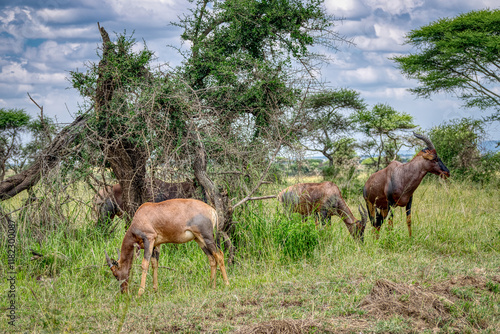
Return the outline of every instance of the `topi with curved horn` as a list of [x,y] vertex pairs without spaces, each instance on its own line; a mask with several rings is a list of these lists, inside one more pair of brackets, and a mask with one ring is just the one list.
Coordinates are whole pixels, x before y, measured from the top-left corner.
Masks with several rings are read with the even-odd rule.
[[391,209],[395,207],[406,207],[407,225],[410,238],[412,234],[411,223],[411,210],[413,194],[426,174],[430,173],[438,175],[445,179],[450,176],[450,172],[438,156],[435,148],[431,140],[427,137],[421,134],[414,133],[415,137],[421,139],[427,146],[427,148],[422,149],[411,161],[405,164],[397,161],[393,161],[385,168],[371,175],[365,184],[363,190],[363,194],[367,207],[370,220],[375,229],[378,238],[381,227],[390,210],[390,215],[388,223],[390,228],[392,228],[393,222],[393,212]]

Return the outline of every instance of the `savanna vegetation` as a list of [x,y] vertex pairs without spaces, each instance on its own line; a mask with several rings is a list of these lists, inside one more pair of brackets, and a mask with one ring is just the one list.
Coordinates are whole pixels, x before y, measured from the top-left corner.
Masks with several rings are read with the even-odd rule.
[[[403,209],[395,209],[394,230],[383,226],[379,239],[372,234],[373,227],[367,225],[363,242],[353,239],[340,219],[334,216],[326,225],[316,225],[314,219],[287,213],[271,195],[297,182],[335,181],[355,216],[362,201],[362,188],[369,175],[397,158],[403,146],[418,152],[423,144],[411,132],[420,130],[410,115],[384,104],[368,107],[357,91],[321,87],[312,74],[321,56],[310,51],[314,44],[334,49],[348,42],[334,32],[336,21],[327,15],[321,0],[256,1],[252,0],[215,2],[196,0],[190,13],[177,22],[190,49],[180,51],[185,60],[176,68],[154,65],[154,51],[138,46],[132,36],[121,34],[111,38],[104,27],[98,26],[102,41],[100,61],[70,75],[71,84],[86,100],[74,122],[57,133],[51,120],[43,117],[43,106],[38,120],[31,120],[22,109],[0,110],[1,139],[0,226],[0,254],[3,298],[0,331],[43,333],[75,332],[202,333],[415,333],[496,332],[500,324],[500,208],[500,154],[480,152],[485,123],[471,119],[451,121],[425,131],[452,175],[447,181],[428,174],[413,196],[413,237],[408,237]],[[165,244],[160,247],[159,290],[154,293],[150,269],[145,293],[137,298],[141,258],[134,260],[129,294],[122,294],[106,263],[104,251],[114,255],[137,208],[151,196],[148,186],[154,178],[174,183],[192,179],[203,199],[218,211],[217,241],[226,255],[230,286],[224,286],[219,276],[215,290],[210,287],[208,259],[194,242],[179,245]],[[118,182],[123,190],[122,217],[97,225],[93,202],[97,190]],[[20,145],[21,132],[31,132],[30,143]],[[326,159],[304,159],[307,152],[322,154]],[[480,107],[495,107],[494,98]],[[16,306],[14,319],[10,318],[12,303]]]
[[[368,226],[363,244],[353,241],[341,220],[334,218],[330,225],[316,229],[312,220],[305,224],[297,218],[284,215],[276,200],[251,202],[235,212],[237,221],[234,241],[238,248],[233,265],[227,267],[231,286],[225,287],[219,275],[216,290],[210,287],[208,260],[195,243],[162,246],[159,264],[159,291],[152,291],[152,278],[149,274],[145,294],[138,299],[137,292],[140,281],[140,258],[135,263],[130,295],[119,293],[119,282],[115,280],[105,263],[104,249],[113,255],[120,245],[125,231],[124,223],[111,237],[102,236],[90,223],[89,211],[90,191],[83,187],[72,188],[71,193],[82,201],[53,206],[56,191],[47,189],[46,198],[40,198],[36,207],[22,209],[16,216],[17,230],[17,331],[38,333],[54,332],[156,332],[173,333],[250,331],[259,328],[267,330],[283,328],[299,329],[305,332],[359,333],[464,332],[495,332],[500,322],[500,282],[499,261],[500,237],[498,199],[500,195],[497,187],[481,187],[453,180],[444,182],[430,176],[414,195],[413,238],[408,238],[403,209],[396,210],[394,231],[383,226],[379,241],[374,238]],[[20,196],[3,204],[6,210],[22,207],[26,200]],[[359,194],[346,200],[354,208],[361,198]],[[317,181],[318,178],[288,179],[288,182]],[[265,193],[276,193],[281,187],[268,185]],[[57,229],[37,226],[57,223]],[[10,329],[3,316],[2,331]],[[8,274],[7,268],[2,266],[2,277]],[[291,246],[285,242],[290,239],[295,241]],[[2,291],[9,289],[2,281]],[[3,252],[2,263],[8,263]],[[58,221],[48,222],[48,216]]]

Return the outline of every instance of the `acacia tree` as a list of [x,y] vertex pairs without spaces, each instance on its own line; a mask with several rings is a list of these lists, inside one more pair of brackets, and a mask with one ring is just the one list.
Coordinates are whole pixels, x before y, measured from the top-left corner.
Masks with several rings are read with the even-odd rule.
[[402,146],[408,145],[407,143],[412,141],[412,136],[404,131],[417,127],[413,123],[413,117],[406,113],[397,111],[387,104],[377,104],[370,110],[358,110],[352,116],[352,120],[357,124],[358,128],[368,139],[362,144],[362,148],[371,156],[375,157],[375,164],[376,170],[380,170],[382,163],[382,159],[385,158],[384,164],[386,165],[391,161],[397,158],[397,155]]
[[[87,117],[87,131],[81,135],[87,150],[83,150],[77,158],[82,161],[87,161],[95,165],[99,160],[105,165],[109,166],[123,189],[123,203],[124,209],[131,218],[139,206],[147,200],[145,183],[146,175],[146,162],[149,156],[147,148],[152,129],[146,125],[147,119],[154,119],[154,113],[150,118],[149,112],[155,109],[155,101],[148,98],[148,94],[157,90],[158,86],[150,72],[149,66],[153,53],[145,47],[136,53],[131,50],[136,41],[124,35],[118,36],[116,42],[112,42],[105,28],[98,26],[103,42],[100,64],[92,64],[86,73],[76,72],[71,73],[73,86],[79,90],[82,96],[89,98],[89,102],[92,106],[90,113]],[[102,155],[97,157],[93,156],[97,150]]]
[[356,110],[364,110],[366,105],[358,92],[348,89],[337,89],[335,90],[328,90],[312,95],[307,98],[306,105],[308,113],[309,122],[309,126],[303,135],[303,144],[308,150],[322,153],[328,159],[330,169],[337,165],[342,165],[353,157],[355,142],[354,138],[345,138],[352,133],[353,121],[347,113]]
[[0,108],[0,181],[3,181],[5,176],[7,161],[20,151],[20,134],[25,131],[30,121],[30,116],[22,109],[8,109]]
[[21,143],[19,147],[19,152],[10,160],[13,162],[8,165],[14,172],[18,173],[30,165],[33,164],[36,159],[38,154],[50,144],[57,132],[57,127],[55,121],[49,117],[44,116],[42,111],[39,117],[30,121],[25,128],[25,134],[29,135],[29,140],[25,143]]
[[[319,42],[330,46],[341,39],[332,31],[333,21],[327,15],[321,1],[234,1],[219,2],[197,1],[190,16],[186,16],[179,24],[184,30],[183,38],[191,42],[191,48],[184,52],[185,62],[174,70],[166,72],[161,68],[154,69],[150,66],[153,53],[146,48],[133,52],[134,40],[121,34],[113,42],[103,27],[99,27],[103,43],[99,64],[90,64],[86,72],[71,72],[72,85],[87,99],[87,110],[83,111],[73,125],[57,136],[50,146],[52,157],[60,157],[54,151],[69,139],[76,148],[67,164],[72,171],[80,167],[79,173],[93,174],[97,165],[102,171],[109,167],[122,186],[126,211],[131,215],[145,198],[146,175],[153,176],[161,169],[172,177],[180,172],[194,174],[207,193],[210,201],[216,207],[219,217],[219,228],[223,234],[230,234],[233,209],[254,197],[281,146],[288,140],[293,130],[301,126],[303,114],[300,101],[305,93],[303,84],[292,70],[293,61],[310,71],[310,60],[315,57],[308,47]],[[32,185],[37,179],[25,177],[16,182],[8,194],[17,193],[20,183]]]
[[[200,0],[190,16],[184,18],[178,25],[184,29],[183,39],[189,41],[192,47],[185,55],[185,63],[178,69],[181,76],[198,95],[204,106],[199,109],[197,125],[205,125],[197,131],[196,158],[193,167],[196,176],[214,202],[223,226],[222,231],[230,231],[232,210],[251,198],[261,183],[280,147],[287,141],[292,129],[297,126],[303,113],[297,113],[292,118],[286,117],[294,114],[293,107],[299,103],[302,86],[290,69],[295,59],[307,71],[311,69],[310,61],[317,56],[309,50],[309,46],[320,43],[332,47],[334,42],[343,40],[332,30],[334,21],[327,16],[321,0],[298,1],[294,0],[264,2],[252,0],[215,2]],[[228,171],[235,172],[231,181],[209,177],[210,168],[222,168],[224,173]],[[230,202],[227,193],[243,199]],[[214,162],[208,167],[207,158]]]
[[5,109],[1,108],[0,111],[0,181],[4,180],[6,171],[7,161],[20,152],[20,134],[25,131],[31,119],[24,109]]
[[500,82],[500,9],[491,10],[487,9],[462,14],[454,18],[444,18],[425,26],[410,32],[406,37],[406,43],[414,46],[419,52],[405,56],[393,57],[403,74],[410,78],[419,80],[420,85],[409,90],[421,97],[428,98],[433,94],[441,92],[454,93],[464,101],[464,107],[475,107],[494,110],[491,119],[500,120],[500,95],[496,89]]
[[191,48],[184,52],[185,60],[181,66],[167,73],[149,66],[152,53],[145,48],[137,53],[132,51],[133,40],[120,36],[112,43],[104,29],[100,28],[103,44],[100,62],[85,73],[72,72],[73,84],[89,101],[92,106],[87,122],[88,132],[80,143],[89,149],[79,152],[79,161],[99,162],[103,168],[108,164],[125,191],[126,211],[132,214],[144,198],[143,192],[146,173],[156,173],[160,164],[163,170],[178,173],[180,165],[186,173],[193,173],[205,190],[211,203],[216,207],[219,217],[219,229],[226,238],[231,233],[233,209],[254,197],[263,181],[272,161],[294,128],[300,126],[303,113],[299,102],[303,85],[289,69],[295,58],[307,71],[314,54],[307,48],[320,41],[331,46],[337,35],[331,32],[333,21],[326,15],[321,1],[276,1],[264,2],[248,0],[218,2],[198,1],[190,16],[186,16],[178,25],[184,28],[183,39],[191,42]]

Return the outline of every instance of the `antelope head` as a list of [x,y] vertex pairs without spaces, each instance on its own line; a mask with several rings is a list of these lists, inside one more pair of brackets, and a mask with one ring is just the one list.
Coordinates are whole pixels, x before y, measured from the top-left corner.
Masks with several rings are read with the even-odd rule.
[[[120,288],[121,286],[121,292],[123,293],[127,293],[128,291],[128,286],[129,270],[128,270],[121,265],[119,260],[117,261],[109,257],[106,251],[105,252],[106,260],[109,267],[111,271],[117,280],[122,282]],[[120,259],[120,255],[118,252],[118,256]]]
[[367,220],[368,215],[366,209],[364,209],[360,204],[358,208],[358,209],[361,216],[361,220],[357,220],[355,221],[356,227],[355,237],[359,238],[363,243],[364,240],[364,231],[366,226]]
[[421,155],[427,162],[428,167],[428,172],[432,173],[439,176],[444,179],[448,178],[450,176],[450,172],[438,156],[435,148],[431,140],[427,137],[421,134],[418,134],[414,132],[414,136],[422,140],[426,143],[427,147],[421,151]]

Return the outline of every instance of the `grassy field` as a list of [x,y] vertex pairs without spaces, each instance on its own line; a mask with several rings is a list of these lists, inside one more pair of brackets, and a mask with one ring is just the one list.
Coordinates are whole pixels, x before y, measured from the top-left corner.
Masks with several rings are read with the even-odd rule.
[[[104,250],[113,255],[120,246],[125,231],[122,227],[110,238],[103,238],[91,228],[88,203],[91,195],[76,204],[71,202],[52,209],[48,203],[46,209],[25,214],[20,210],[12,214],[18,233],[16,239],[15,326],[9,325],[8,293],[11,284],[4,279],[0,281],[2,295],[0,332],[57,333],[67,332],[90,333],[333,333],[498,333],[500,326],[500,191],[497,187],[480,187],[453,181],[444,182],[433,178],[422,184],[415,193],[413,205],[413,237],[409,239],[403,209],[396,209],[394,230],[389,231],[384,223],[380,239],[374,238],[371,226],[367,226],[364,245],[353,241],[342,221],[334,217],[330,225],[318,228],[318,242],[309,255],[295,259],[285,256],[276,239],[276,232],[287,218],[281,213],[276,200],[252,202],[235,212],[238,251],[235,264],[227,267],[231,286],[224,286],[219,274],[216,289],[210,289],[208,260],[195,243],[161,246],[158,293],[152,290],[151,269],[144,296],[136,297],[140,278],[140,259],[134,262],[131,295],[121,295],[118,284],[105,264]],[[32,227],[33,222],[57,225],[56,229],[46,235]],[[2,204],[7,213],[23,205],[24,198],[17,198]],[[1,277],[9,277],[7,252],[1,251]],[[363,198],[359,196],[347,199],[351,208],[356,208]],[[33,259],[30,250],[43,254],[41,258]],[[8,239],[3,235],[2,249],[7,249]],[[278,188],[265,191],[270,193]]]

